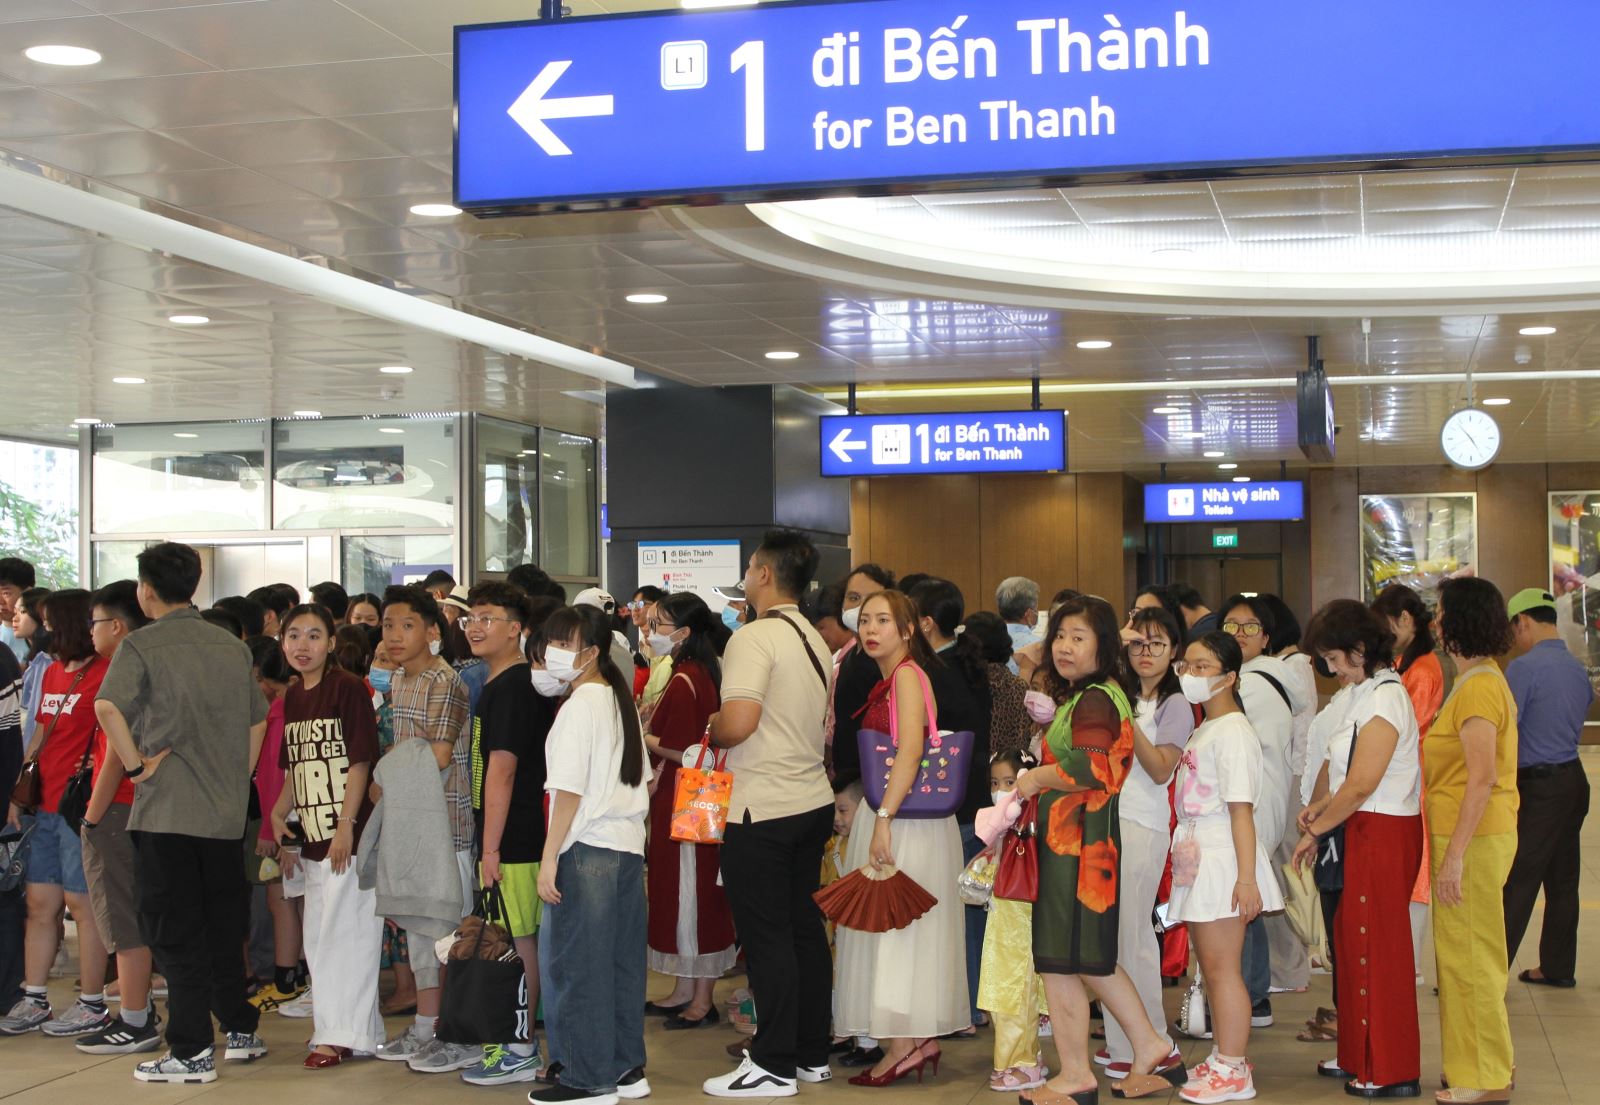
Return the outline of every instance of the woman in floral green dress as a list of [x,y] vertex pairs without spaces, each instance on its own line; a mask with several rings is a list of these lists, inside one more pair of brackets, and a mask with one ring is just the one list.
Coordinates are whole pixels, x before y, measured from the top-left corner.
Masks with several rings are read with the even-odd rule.
[[1155,1032],[1128,975],[1117,967],[1119,832],[1117,795],[1132,763],[1133,723],[1128,693],[1132,678],[1123,665],[1117,616],[1110,605],[1098,597],[1084,596],[1067,602],[1052,615],[1044,640],[1048,653],[1046,688],[1059,706],[1046,735],[1040,765],[1017,777],[1021,796],[1038,795],[1038,894],[1033,913],[1033,948],[1036,968],[1044,981],[1061,1071],[1044,1086],[1021,1097],[1038,1105],[1090,1105],[1098,1085],[1089,1060],[1089,989],[1127,1031],[1134,1050],[1132,1072],[1120,1087],[1129,1098],[1168,1089],[1185,1081],[1184,1065],[1169,1039]]

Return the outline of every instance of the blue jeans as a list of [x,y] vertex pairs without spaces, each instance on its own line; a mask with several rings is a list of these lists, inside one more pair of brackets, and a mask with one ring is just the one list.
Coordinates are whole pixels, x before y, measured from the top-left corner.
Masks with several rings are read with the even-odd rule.
[[60,885],[67,894],[87,894],[88,888],[82,862],[82,848],[80,838],[59,814],[42,810],[37,812],[25,870],[25,881],[30,884]]
[[1270,945],[1263,920],[1259,916],[1246,927],[1242,959],[1242,972],[1252,1005],[1259,1005],[1270,998],[1271,976]]
[[647,943],[643,856],[576,843],[559,859],[555,884],[563,900],[557,906],[546,903],[538,936],[541,992],[551,1059],[562,1062],[561,1085],[582,1091],[611,1093],[620,1076],[645,1064],[644,1023]]
[[[965,906],[965,917],[966,965],[972,1021],[976,1025],[981,1014],[976,1003],[980,976],[982,954],[988,913],[984,907]],[[984,847],[983,842],[977,837],[974,823],[958,823],[963,852],[963,861],[970,862]]]

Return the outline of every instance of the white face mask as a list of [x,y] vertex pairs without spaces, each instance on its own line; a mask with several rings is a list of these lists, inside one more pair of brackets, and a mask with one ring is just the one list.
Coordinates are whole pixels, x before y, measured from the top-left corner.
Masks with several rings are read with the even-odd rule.
[[650,649],[655,656],[666,656],[671,654],[677,643],[668,635],[656,633],[649,635],[647,639]]
[[442,642],[439,640],[430,640],[429,645],[429,651],[432,656],[436,657],[442,654]]
[[842,625],[852,633],[859,632],[860,608],[856,607],[843,611],[840,618]]
[[582,676],[583,670],[576,667],[575,663],[578,653],[572,651],[554,647],[547,647],[545,655],[546,670],[555,678],[567,685]]
[[998,790],[991,792],[992,804],[998,807],[1004,802],[1012,792],[1008,790]]
[[1179,677],[1182,691],[1186,700],[1195,705],[1201,705],[1213,698],[1216,692],[1214,686],[1212,677],[1203,676],[1195,674],[1185,674]]
[[539,669],[532,669],[532,683],[537,693],[545,697],[561,697],[567,689],[567,685],[548,671]]
[[1025,709],[1034,722],[1040,724],[1046,724],[1052,721],[1057,711],[1056,703],[1048,696],[1038,691],[1030,690],[1025,693]]

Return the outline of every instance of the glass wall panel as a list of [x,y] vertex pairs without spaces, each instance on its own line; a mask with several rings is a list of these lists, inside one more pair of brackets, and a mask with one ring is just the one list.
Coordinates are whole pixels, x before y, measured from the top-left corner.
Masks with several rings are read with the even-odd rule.
[[349,593],[369,592],[381,595],[388,585],[419,582],[435,569],[441,568],[454,574],[452,537],[447,534],[434,535],[397,535],[346,537],[341,541],[342,585]]
[[541,489],[544,498],[540,564],[549,574],[592,577],[598,575],[596,531],[597,491],[596,443],[591,438],[545,429],[540,431],[542,470]]
[[97,588],[122,579],[137,579],[137,555],[152,542],[145,541],[95,541],[93,545],[92,586]]
[[456,469],[455,418],[444,416],[437,418],[375,418],[298,420],[276,423],[274,457],[274,512],[277,529],[396,528],[453,528]]
[[537,468],[539,445],[537,429],[485,417],[478,418],[475,469],[483,507],[474,520],[481,570],[503,573],[518,565],[537,562],[538,501]]
[[0,439],[0,557],[19,557],[34,565],[38,584],[52,589],[76,587],[79,581],[79,536],[81,520],[79,505],[79,449]]
[[97,427],[93,433],[93,531],[97,533],[242,531],[266,529],[266,490],[264,468],[266,421],[170,424]]

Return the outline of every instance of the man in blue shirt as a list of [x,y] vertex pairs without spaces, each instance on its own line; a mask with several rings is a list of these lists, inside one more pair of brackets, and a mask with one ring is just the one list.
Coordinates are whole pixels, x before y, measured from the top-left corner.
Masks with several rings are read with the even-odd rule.
[[1568,988],[1575,986],[1575,960],[1579,917],[1580,831],[1589,808],[1589,785],[1577,751],[1594,690],[1584,665],[1571,654],[1559,635],[1554,597],[1548,592],[1532,587],[1514,594],[1508,605],[1517,647],[1524,652],[1505,669],[1518,711],[1518,787],[1520,795],[1517,854],[1503,891],[1508,959],[1514,959],[1542,886],[1546,902],[1537,967],[1518,974],[1522,982]]
[[1005,621],[1013,644],[1013,658],[1007,665],[1012,674],[1019,674],[1019,669],[1016,655],[1039,640],[1036,628],[1039,612],[1040,588],[1038,583],[1024,577],[1017,576],[1004,579],[996,590],[996,601],[998,612]]

